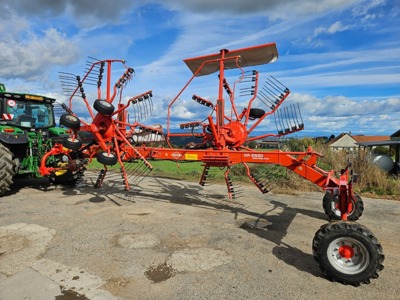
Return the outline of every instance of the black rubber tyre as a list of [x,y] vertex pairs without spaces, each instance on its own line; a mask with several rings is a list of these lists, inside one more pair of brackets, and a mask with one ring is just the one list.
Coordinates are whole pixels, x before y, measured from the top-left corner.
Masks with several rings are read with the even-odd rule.
[[102,114],[107,115],[111,115],[114,111],[115,109],[113,105],[105,100],[100,99],[96,99],[98,100],[95,100],[93,106],[96,111]]
[[76,117],[70,114],[62,114],[60,118],[60,125],[64,126],[68,128],[74,129],[78,129],[79,128],[81,123],[79,119]]
[[253,119],[260,118],[265,114],[265,111],[262,109],[255,108],[251,108],[249,114],[249,118]]
[[13,155],[11,151],[6,147],[4,145],[0,144],[0,196],[3,196],[6,192],[10,190],[10,186],[12,185],[13,181],[13,177],[15,174],[15,167],[13,159]]
[[[329,192],[326,192],[323,198],[323,203],[322,203],[324,211],[330,220],[341,220],[341,211],[337,208],[338,206],[339,197],[336,195]],[[348,220],[352,221],[356,221],[360,218],[362,214],[364,209],[364,205],[362,199],[359,195],[354,193],[355,199],[352,199],[352,211],[348,215]]]
[[82,146],[82,144],[81,140],[77,139],[78,138],[64,137],[62,144],[65,148],[75,151],[79,150]]
[[313,255],[320,269],[322,270],[326,277],[333,281],[358,286],[363,283],[370,284],[370,280],[379,276],[378,274],[383,268],[384,255],[382,247],[370,230],[360,224],[348,221],[332,222],[322,226],[316,233],[313,240]]
[[99,163],[106,165],[114,165],[116,164],[118,160],[116,155],[113,153],[108,154],[107,152],[101,152],[97,154],[97,159]]

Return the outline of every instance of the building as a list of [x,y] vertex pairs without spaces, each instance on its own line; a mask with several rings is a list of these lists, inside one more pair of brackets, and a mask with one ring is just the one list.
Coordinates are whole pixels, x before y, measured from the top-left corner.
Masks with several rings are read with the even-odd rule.
[[391,138],[388,136],[375,136],[355,135],[351,135],[351,133],[342,133],[334,139],[333,140],[329,142],[329,147],[333,150],[344,150],[351,151],[358,150],[361,143],[388,141]]
[[385,140],[381,140],[361,141],[356,144],[360,147],[369,148],[373,148],[379,146],[385,146],[389,147],[390,151],[394,150],[394,158],[395,168],[394,173],[399,173],[400,167],[400,130],[398,130],[389,137],[389,138]]

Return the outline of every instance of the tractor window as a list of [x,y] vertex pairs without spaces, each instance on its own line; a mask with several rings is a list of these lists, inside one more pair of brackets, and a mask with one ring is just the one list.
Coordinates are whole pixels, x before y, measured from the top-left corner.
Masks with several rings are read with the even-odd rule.
[[[31,102],[15,100],[7,100],[6,105],[6,117],[9,125],[14,125],[19,127],[28,128],[46,128],[54,126],[53,109],[51,103],[36,102]],[[4,113],[3,118],[4,120]]]

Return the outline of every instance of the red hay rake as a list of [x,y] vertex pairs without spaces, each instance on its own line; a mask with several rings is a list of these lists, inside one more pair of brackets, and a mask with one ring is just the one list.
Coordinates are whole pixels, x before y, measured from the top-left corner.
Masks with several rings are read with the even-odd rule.
[[[318,264],[328,278],[345,283],[358,285],[378,276],[384,258],[382,248],[370,231],[362,226],[346,220],[356,221],[363,213],[363,201],[352,190],[353,177],[350,164],[338,172],[322,170],[316,166],[317,158],[321,156],[310,148],[304,152],[256,151],[246,147],[246,143],[271,136],[280,137],[303,129],[304,125],[299,105],[281,106],[290,93],[289,89],[275,78],[270,75],[264,83],[259,83],[259,73],[255,70],[244,70],[248,67],[270,63],[279,58],[275,43],[230,51],[223,48],[219,53],[183,60],[193,74],[184,87],[168,105],[166,135],[160,125],[147,126],[139,122],[149,116],[153,112],[152,90],[127,99],[122,98],[124,87],[134,77],[134,70],[126,65],[124,60],[91,60],[83,77],[61,72],[60,77],[65,92],[70,95],[68,105],[63,105],[65,112],[60,119],[60,124],[71,129],[71,134],[49,151],[42,160],[40,171],[43,176],[53,176],[62,170],[70,172],[72,176],[81,174],[89,161],[95,157],[104,167],[95,184],[96,188],[100,187],[107,173],[107,166],[119,164],[125,189],[130,190],[132,184],[138,184],[153,168],[149,160],[192,161],[201,161],[204,168],[199,183],[205,185],[211,167],[223,168],[229,198],[235,198],[241,193],[235,189],[229,174],[233,165],[242,164],[248,177],[263,194],[269,191],[267,177],[253,175],[248,164],[279,164],[307,179],[326,191],[323,201],[323,208],[329,219],[338,221],[323,226],[316,233],[313,243],[313,254]],[[193,93],[192,99],[209,115],[202,121],[194,121],[180,124],[181,133],[171,130],[174,109],[178,104],[181,96],[195,78],[218,73],[218,98],[214,101]],[[277,133],[256,134],[255,129],[270,115],[274,116]],[[196,137],[199,142],[188,144],[184,149],[172,147],[171,140],[175,137]],[[55,167],[50,167],[47,162],[51,156],[63,155],[68,163]],[[83,118],[74,113],[77,103],[84,102],[90,118]],[[124,73],[112,84],[112,67],[115,63],[124,67]],[[231,84],[225,74],[225,70],[239,70],[240,77]],[[96,86],[96,100],[91,103],[87,98],[85,88]],[[155,142],[166,142],[170,148],[148,146]],[[92,137],[88,143],[81,142],[84,135]]]

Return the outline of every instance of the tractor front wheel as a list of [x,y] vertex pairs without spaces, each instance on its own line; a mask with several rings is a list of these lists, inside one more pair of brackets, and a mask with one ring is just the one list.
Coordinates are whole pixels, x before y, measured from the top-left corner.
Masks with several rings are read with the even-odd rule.
[[6,147],[4,145],[0,144],[0,196],[4,195],[11,188],[9,188],[13,182],[13,177],[15,174],[15,167],[13,159],[13,155],[11,151]]
[[[329,192],[326,192],[323,198],[323,207],[324,211],[330,220],[341,220],[341,212],[339,208],[339,199],[338,195],[333,194]],[[362,214],[364,209],[364,205],[362,199],[359,195],[355,193],[353,198],[351,200],[351,210],[348,214],[347,219],[351,221],[355,221],[359,219]]]
[[114,165],[118,162],[117,157],[114,153],[101,152],[97,154],[97,158],[98,162],[104,165]]
[[107,115],[112,115],[115,109],[113,105],[105,100],[100,99],[96,99],[98,100],[95,100],[93,106],[96,111],[102,114]]
[[359,224],[347,221],[338,221],[324,225],[317,231],[313,240],[313,255],[318,265],[323,272],[330,280],[352,285],[358,286],[362,283],[370,283],[370,279],[377,278],[379,273],[383,268],[383,264],[384,259],[383,250],[381,246],[370,230]]

